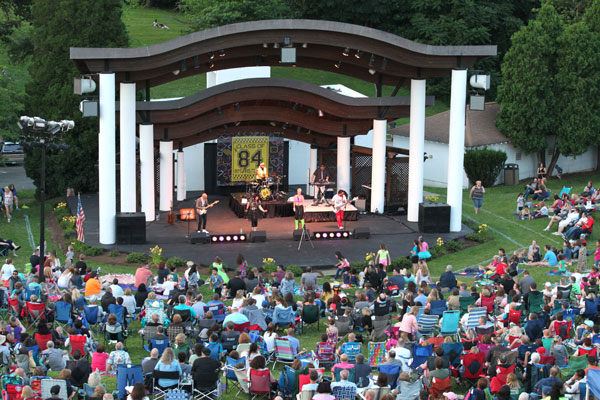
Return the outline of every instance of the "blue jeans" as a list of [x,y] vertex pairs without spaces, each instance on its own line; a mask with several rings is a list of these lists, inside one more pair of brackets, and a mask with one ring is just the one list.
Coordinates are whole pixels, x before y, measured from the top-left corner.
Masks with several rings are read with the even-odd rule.
[[343,274],[344,269],[342,268],[337,268],[336,271],[335,278],[333,279],[337,280],[339,276]]
[[483,203],[483,198],[479,199],[477,199],[473,198],[474,207],[478,209],[482,207]]
[[524,195],[524,199],[527,200],[528,200],[529,196],[535,191],[532,188],[528,187],[525,190]]

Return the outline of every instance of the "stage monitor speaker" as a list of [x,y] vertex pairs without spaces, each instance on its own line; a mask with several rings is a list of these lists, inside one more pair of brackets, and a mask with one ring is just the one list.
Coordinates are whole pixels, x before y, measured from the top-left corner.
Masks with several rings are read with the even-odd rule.
[[[300,240],[302,236],[302,229],[297,229],[293,231],[293,240],[296,241],[300,241]],[[310,237],[310,230],[306,229],[306,231],[309,237]]]
[[205,244],[210,243],[210,238],[209,234],[202,232],[191,232],[189,236],[191,244],[195,244],[200,243]]
[[424,233],[448,233],[450,226],[450,206],[443,203],[419,203],[419,211],[418,222],[419,232]]
[[266,242],[267,238],[267,236],[266,231],[254,231],[250,233],[250,242]]
[[370,237],[370,231],[368,227],[358,227],[354,229],[353,234],[353,238],[356,239],[369,239]]
[[117,213],[116,218],[116,231],[117,235],[116,240],[117,244],[142,244],[146,243],[146,228],[145,213]]

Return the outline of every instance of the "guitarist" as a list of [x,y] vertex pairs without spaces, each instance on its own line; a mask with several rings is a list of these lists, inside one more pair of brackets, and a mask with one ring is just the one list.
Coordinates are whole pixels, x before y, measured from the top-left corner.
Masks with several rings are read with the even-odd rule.
[[212,207],[215,203],[209,205],[207,198],[207,194],[203,193],[196,201],[196,210],[198,214],[199,218],[198,227],[198,232],[209,233],[206,229],[207,221],[207,214],[208,208]]
[[343,222],[344,212],[346,205],[348,201],[346,194],[344,190],[338,190],[337,194],[332,197],[331,203],[334,208],[335,213],[338,226],[339,229],[343,229]]

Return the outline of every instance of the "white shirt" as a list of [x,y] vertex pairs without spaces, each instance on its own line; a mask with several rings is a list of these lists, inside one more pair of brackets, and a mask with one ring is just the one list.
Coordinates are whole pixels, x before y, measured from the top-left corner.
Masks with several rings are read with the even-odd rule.
[[10,279],[14,270],[15,271],[16,267],[12,264],[4,264],[1,269],[0,271],[1,275],[1,279],[5,281]]
[[72,277],[72,275],[69,271],[68,273],[65,273],[61,274],[59,278],[58,277],[57,286],[60,288],[69,288],[70,286],[70,281]]
[[278,337],[276,333],[274,333],[270,334],[265,332],[264,336],[265,344],[267,345],[267,349],[269,352],[274,351],[275,347],[275,339]]
[[[122,296],[123,300],[123,305],[127,310],[128,314],[131,314],[129,315],[135,314],[136,305],[136,301],[134,296],[130,295],[128,296]],[[114,291],[113,290],[113,295],[114,295]],[[117,296],[115,296],[115,297],[119,297]]]
[[124,292],[122,288],[117,284],[111,284],[110,287],[112,291],[112,293],[115,298],[115,299],[119,297],[124,297]]
[[176,284],[176,282],[172,281],[165,281],[162,285],[162,286],[164,290],[163,294],[164,296],[168,296],[173,289],[175,288]]
[[263,301],[266,299],[264,295],[260,294],[256,294],[255,296],[254,293],[251,297],[256,300],[256,304],[258,308],[262,309],[263,307]]
[[336,211],[341,209],[343,207],[346,200],[346,196],[337,194],[333,196],[332,201],[336,209]]

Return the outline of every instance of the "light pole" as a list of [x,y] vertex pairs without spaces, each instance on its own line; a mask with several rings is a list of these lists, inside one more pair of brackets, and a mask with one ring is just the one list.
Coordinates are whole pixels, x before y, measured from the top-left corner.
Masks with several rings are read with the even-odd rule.
[[45,278],[44,276],[43,267],[45,260],[45,175],[46,149],[68,150],[69,146],[61,143],[64,133],[74,128],[74,121],[64,120],[58,122],[52,121],[47,121],[38,117],[33,117],[21,116],[18,122],[18,125],[22,132],[22,139],[21,144],[25,146],[37,147],[41,147],[41,163],[40,196],[41,205],[40,216],[40,250],[39,281],[44,282]]

